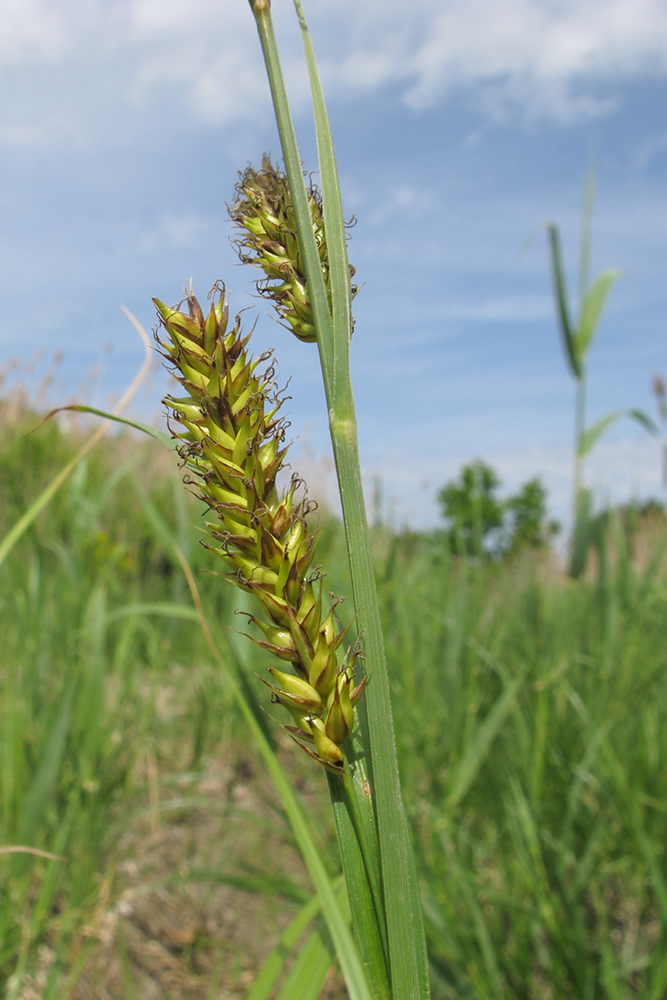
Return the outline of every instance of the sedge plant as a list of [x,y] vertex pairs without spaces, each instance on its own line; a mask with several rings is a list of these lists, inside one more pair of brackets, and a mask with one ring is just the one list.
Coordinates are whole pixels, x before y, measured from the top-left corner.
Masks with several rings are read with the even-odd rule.
[[[190,289],[186,296],[187,312],[156,302],[162,326],[158,341],[186,395],[166,399],[171,421],[181,426],[174,436],[189,479],[212,512],[208,543],[227,566],[226,579],[256,597],[262,618],[251,617],[262,638],[255,640],[281,663],[271,669],[271,700],[289,711],[288,733],[325,773],[333,807],[356,947],[349,936],[344,915],[308,828],[308,823],[237,675],[228,670],[212,639],[188,563],[179,555],[204,630],[273,776],[310,873],[351,1000],[427,1000],[430,994],[425,937],[416,867],[401,792],[387,670],[362,487],[354,404],[349,367],[354,269],[348,263],[345,226],[333,143],[311,41],[299,1],[295,0],[311,85],[317,137],[321,194],[305,183],[276,43],[268,0],[250,0],[266,65],[285,166],[284,173],[265,159],[259,171],[247,170],[238,184],[231,215],[238,228],[240,258],[264,269],[260,291],[272,300],[282,321],[310,349],[317,346],[325,390],[342,507],[354,601],[356,644],[336,621],[335,600],[326,605],[320,572],[314,566],[316,537],[307,521],[308,508],[295,479],[280,493],[276,481],[286,455],[279,397],[268,355],[252,359],[238,319],[231,325],[224,287],[215,288],[207,316]],[[165,436],[140,424],[84,406],[76,407],[142,429],[165,443]],[[25,527],[22,523],[6,542],[2,555],[16,544]]]
[[605,415],[591,425],[586,426],[586,403],[587,359],[609,294],[622,272],[615,268],[603,270],[592,281],[589,276],[590,268],[592,222],[595,188],[595,173],[589,168],[585,189],[578,276],[578,313],[575,321],[568,298],[559,230],[553,222],[547,224],[554,292],[558,324],[568,368],[575,381],[574,458],[572,515],[573,527],[570,560],[570,575],[574,578],[579,577],[585,568],[589,536],[589,526],[592,502],[591,492],[585,487],[583,473],[585,460],[604,432],[621,417],[630,417],[654,435],[658,433],[657,427],[647,414],[637,409],[623,409]]
[[224,290],[219,286],[206,316],[191,291],[186,294],[187,311],[156,303],[162,326],[157,339],[186,395],[166,400],[187,473],[214,516],[207,524],[211,547],[229,568],[225,578],[255,597],[264,616],[251,619],[262,635],[256,642],[282,662],[271,670],[271,700],[289,711],[289,736],[326,771],[335,818],[354,931],[370,994],[378,1000],[416,1000],[429,997],[428,966],[416,868],[401,794],[387,672],[363,496],[349,361],[354,271],[347,260],[346,233],[333,144],[310,37],[299,1],[295,0],[311,84],[317,136],[321,193],[305,183],[267,0],[250,0],[265,60],[283,153],[284,172],[265,158],[259,171],[249,167],[241,176],[230,212],[239,232],[237,244],[241,259],[264,270],[258,290],[273,303],[283,324],[303,342],[317,345],[324,383],[348,549],[358,641],[353,646],[336,620],[335,601],[326,606],[319,570],[313,570],[316,539],[307,522],[307,501],[297,499],[297,479],[280,493],[275,482],[285,458],[284,431],[269,355],[252,360],[238,320],[231,326]]
[[[299,1],[295,0],[311,85],[317,137],[321,193],[305,183],[267,0],[250,0],[266,65],[285,166],[284,172],[265,159],[259,171],[247,170],[238,184],[231,215],[238,228],[240,258],[264,269],[260,291],[272,300],[284,325],[319,354],[340,492],[353,592],[357,641],[353,644],[336,621],[335,600],[326,605],[320,572],[314,566],[316,537],[307,521],[308,508],[295,479],[280,493],[276,481],[286,454],[280,399],[268,354],[253,360],[238,319],[231,325],[223,286],[215,288],[207,316],[190,289],[186,296],[187,312],[156,302],[161,325],[158,341],[186,395],[166,399],[171,420],[180,427],[174,435],[189,480],[212,512],[208,544],[227,565],[226,579],[255,597],[263,618],[250,617],[262,637],[255,640],[281,663],[271,669],[270,700],[289,711],[288,733],[326,774],[334,813],[356,947],[301,808],[250,701],[242,678],[230,670],[213,641],[187,560],[176,553],[190,585],[199,620],[277,786],[317,892],[317,899],[352,1000],[427,1000],[430,994],[424,926],[416,868],[401,792],[387,670],[362,487],[349,359],[352,326],[353,270],[348,263],[345,224],[331,133],[311,41]],[[142,429],[165,443],[165,435],[132,421],[84,406],[76,407]],[[26,527],[22,523],[6,542],[0,558],[14,546]]]

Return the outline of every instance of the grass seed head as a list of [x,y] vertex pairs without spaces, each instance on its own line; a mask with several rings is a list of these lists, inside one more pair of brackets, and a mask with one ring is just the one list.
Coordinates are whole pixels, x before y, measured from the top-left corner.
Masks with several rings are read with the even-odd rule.
[[[292,200],[286,176],[265,153],[260,171],[249,165],[240,175],[235,191],[235,200],[229,208],[230,216],[241,232],[234,245],[242,262],[250,263],[264,271],[266,277],[257,282],[257,289],[260,294],[273,300],[274,306],[285,326],[301,340],[313,343],[316,339],[316,332],[302,263]],[[310,179],[307,186],[307,196],[325,284],[329,291],[329,262],[320,192]],[[355,275],[355,268],[350,267],[350,279]]]
[[238,587],[253,594],[263,608],[268,621],[252,620],[265,636],[253,642],[293,665],[294,674],[270,668],[277,686],[268,682],[273,700],[288,709],[299,731],[313,741],[314,751],[297,742],[318,761],[338,773],[343,765],[339,747],[352,729],[353,671],[346,658],[340,669],[336,652],[348,630],[336,630],[333,598],[328,609],[323,608],[322,572],[312,569],[317,535],[308,528],[306,516],[312,508],[298,493],[301,482],[295,475],[281,492],[275,483],[287,453],[281,393],[276,384],[271,351],[255,359],[246,351],[251,334],[243,335],[239,316],[231,324],[224,286],[218,284],[211,293],[211,303],[207,316],[192,293],[186,291],[186,311],[154,300],[161,323],[155,337],[185,395],[164,399],[186,473],[185,478],[215,516],[205,524],[210,538],[205,545],[222,559],[228,570],[224,577]]

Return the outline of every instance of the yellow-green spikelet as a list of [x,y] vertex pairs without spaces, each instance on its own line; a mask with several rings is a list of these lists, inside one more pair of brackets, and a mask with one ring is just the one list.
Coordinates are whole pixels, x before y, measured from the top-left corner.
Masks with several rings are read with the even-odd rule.
[[[227,564],[226,579],[257,597],[269,621],[254,620],[265,636],[254,642],[293,665],[294,674],[271,669],[277,685],[269,684],[273,700],[287,707],[294,720],[288,731],[308,753],[331,770],[338,772],[345,766],[339,747],[353,726],[353,707],[363,691],[364,682],[354,687],[354,653],[347,655],[339,665],[337,652],[348,631],[335,628],[334,605],[323,612],[321,575],[311,571],[315,549],[315,535],[309,532],[305,518],[307,503],[297,500],[298,478],[279,494],[275,479],[286,455],[284,420],[278,415],[282,404],[270,363],[271,351],[254,360],[246,351],[250,335],[242,336],[239,316],[230,329],[228,304],[222,286],[214,288],[207,317],[191,292],[186,298],[187,313],[154,300],[161,323],[156,338],[186,396],[165,398],[171,421],[178,425],[179,452],[187,469],[187,481],[197,483],[200,495],[218,519],[205,523],[214,544],[207,545]],[[262,362],[270,362],[264,371],[257,371]]]
[[[317,339],[298,240],[292,200],[286,175],[264,154],[260,171],[249,165],[241,175],[235,189],[235,200],[229,208],[229,215],[242,233],[234,244],[242,262],[250,263],[264,271],[266,278],[257,282],[257,289],[260,294],[273,300],[277,312],[288,328],[302,341],[313,342]],[[315,237],[326,287],[329,291],[329,264],[321,197],[317,188],[310,182],[307,188],[307,195]],[[355,268],[350,266],[350,279],[355,275]],[[352,295],[356,294],[356,288],[352,286]]]

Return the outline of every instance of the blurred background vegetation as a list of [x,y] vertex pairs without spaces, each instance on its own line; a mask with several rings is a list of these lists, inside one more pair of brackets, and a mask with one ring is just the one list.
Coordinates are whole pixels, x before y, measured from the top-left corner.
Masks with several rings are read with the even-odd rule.
[[[201,510],[182,488],[174,458],[154,444],[124,433],[101,444],[76,471],[0,569],[0,844],[27,846],[59,856],[0,854],[0,980],[11,998],[214,998],[246,996],[263,959],[312,892],[284,816],[199,631],[173,544],[189,559],[225,655],[269,708],[255,673],[265,665],[264,655],[238,634],[247,628],[234,614],[239,595],[206,570],[211,561],[199,543]],[[665,650],[667,518],[660,502],[601,512],[595,521],[586,573],[573,581],[553,551],[544,489],[537,479],[502,500],[495,470],[477,460],[440,491],[444,528],[426,533],[393,530],[377,519],[372,541],[393,687],[401,769],[419,863],[435,998],[661,998],[667,996],[667,657]],[[0,440],[0,520],[4,534],[82,441],[80,425],[51,422],[23,438],[39,415],[8,397],[2,404]],[[335,840],[322,776],[267,717],[267,725],[304,799],[333,875],[337,871]],[[319,557],[334,593],[350,596],[342,528],[322,512]],[[333,971],[323,996],[346,996]]]

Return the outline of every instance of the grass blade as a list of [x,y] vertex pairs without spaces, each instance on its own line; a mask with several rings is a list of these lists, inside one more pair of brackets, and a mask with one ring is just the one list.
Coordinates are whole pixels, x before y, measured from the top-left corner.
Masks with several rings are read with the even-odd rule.
[[446,803],[450,808],[458,804],[464,796],[475,778],[479,769],[504,721],[512,710],[523,682],[523,673],[514,678],[481,724],[460,762],[454,770]]
[[335,953],[324,921],[320,919],[302,948],[276,1000],[317,1000],[321,993],[326,979],[335,957]]
[[312,95],[316,132],[326,238],[329,258],[329,271],[333,332],[333,371],[337,371],[339,363],[345,366],[342,373],[346,372],[351,335],[351,299],[350,276],[344,218],[336,158],[330,126],[311,39],[300,0],[293,0],[300,24]]
[[[45,808],[57,784],[61,762],[64,754],[69,731],[76,682],[73,676],[67,683],[62,693],[32,781],[26,795],[17,830],[16,839],[19,844],[30,846],[39,829]],[[25,854],[21,853],[12,859],[12,871],[14,875],[21,875],[29,864]]]
[[635,409],[630,409],[626,411],[628,417],[634,420],[647,430],[653,437],[660,437],[660,429],[654,421],[643,410]]
[[284,81],[271,17],[269,0],[250,0],[250,5],[255,17],[265,62],[280,139],[286,173],[292,198],[300,250],[306,271],[308,291],[316,327],[319,350],[331,360],[333,351],[333,329],[326,288],[311,219],[299,152]]
[[268,3],[251,0],[266,62],[287,173],[300,232],[300,247],[312,243],[312,252],[303,256],[317,333],[347,537],[355,604],[360,629],[364,629],[366,653],[375,677],[367,693],[370,741],[373,763],[370,776],[375,797],[391,969],[391,987],[396,1000],[413,1000],[430,995],[422,913],[413,854],[401,795],[383,643],[368,536],[359,461],[353,396],[349,374],[349,286],[344,239],[344,225],[338,180],[329,127],[307,29],[298,5],[312,85],[319,148],[324,157],[320,165],[326,230],[331,232],[337,283],[335,301],[337,325],[333,326],[307,205],[305,189],[291,117],[288,106]]
[[85,405],[74,404],[53,409],[42,419],[30,433],[34,433],[39,427],[56,414],[70,411],[88,413],[102,417],[106,420],[122,424],[141,431],[172,450],[176,450],[177,440],[150,425],[120,417],[118,414],[109,412]]
[[429,996],[428,966],[420,896],[410,836],[403,806],[395,744],[391,704],[379,610],[369,545],[356,432],[356,419],[349,370],[350,316],[350,282],[340,188],[331,132],[313,50],[300,0],[294,0],[300,23],[311,86],[316,127],[325,222],[331,273],[333,320],[333,356],[329,370],[325,351],[321,355],[348,547],[355,603],[360,629],[364,630],[366,655],[374,677],[367,693],[368,728],[371,746],[371,771],[380,854],[393,995],[398,1000]]
[[386,930],[379,878],[379,869],[374,870],[372,854],[370,864],[367,860],[370,852],[364,849],[364,823],[354,802],[354,790],[348,780],[344,783],[333,776],[327,776],[332,803],[349,902],[356,939],[359,944],[362,959],[376,1000],[390,1000]]
[[624,415],[625,411],[620,410],[606,415],[585,430],[581,436],[579,443],[579,455],[582,459],[591,451],[595,444],[604,432],[615,422]]
[[600,437],[614,422],[623,417],[628,417],[632,419],[654,436],[659,436],[660,430],[644,411],[636,409],[615,411],[605,416],[589,427],[581,436],[579,447],[579,455],[582,459],[590,452]]
[[561,333],[567,359],[572,373],[575,378],[580,378],[582,373],[581,360],[577,350],[575,334],[570,316],[565,281],[559,230],[554,223],[547,224],[547,230],[551,254],[552,276]]
[[282,934],[277,944],[266,960],[248,995],[245,1000],[269,1000],[272,994],[273,988],[283,970],[285,962],[312,921],[320,911],[320,905],[318,896],[314,896],[308,901]]
[[610,269],[599,273],[592,285],[586,292],[583,300],[578,329],[576,335],[576,344],[578,356],[582,359],[586,354],[594,336],[595,330],[609,294],[622,272],[618,269]]
[[184,606],[176,604],[153,602],[145,602],[121,606],[105,614],[105,621],[111,622],[128,617],[150,615],[172,618],[198,621],[198,614],[194,608]]

